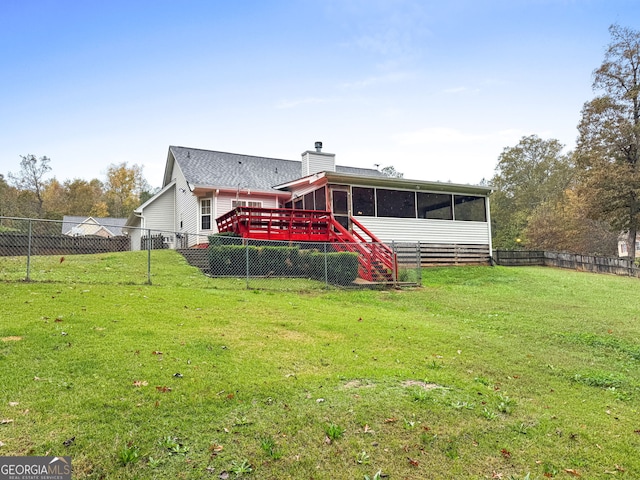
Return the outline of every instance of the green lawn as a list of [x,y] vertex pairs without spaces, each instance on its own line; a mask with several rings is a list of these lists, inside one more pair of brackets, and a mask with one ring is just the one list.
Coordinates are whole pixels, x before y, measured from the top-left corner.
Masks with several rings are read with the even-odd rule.
[[[635,279],[542,268],[481,267],[425,269],[421,289],[381,291],[324,290],[305,283],[303,292],[243,289],[243,281],[205,278],[173,252],[153,252],[153,285],[144,285],[146,251],[51,260],[46,283],[0,282],[0,455],[71,455],[75,478],[168,478],[365,479],[380,471],[391,479],[578,478],[640,478],[640,283]],[[0,261],[0,278],[20,278],[22,262]],[[128,280],[127,267],[136,266],[136,278]]]

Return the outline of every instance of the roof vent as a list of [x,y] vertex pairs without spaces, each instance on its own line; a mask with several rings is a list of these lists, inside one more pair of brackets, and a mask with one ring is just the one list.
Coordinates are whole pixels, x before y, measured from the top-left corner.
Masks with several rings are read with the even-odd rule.
[[321,141],[317,141],[316,140],[315,145],[316,152],[321,152],[322,148],[323,145]]

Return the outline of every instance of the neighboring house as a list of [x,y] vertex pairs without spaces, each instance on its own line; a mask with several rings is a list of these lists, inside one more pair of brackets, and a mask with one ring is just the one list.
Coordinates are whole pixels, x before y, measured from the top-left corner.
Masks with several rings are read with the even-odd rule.
[[126,218],[103,217],[103,218],[88,216],[63,216],[62,234],[72,236],[96,236],[108,238],[124,235],[123,228],[127,222]]
[[[628,248],[628,244],[629,234],[625,232],[626,233],[621,233],[618,237],[618,253],[619,257],[629,257]],[[640,234],[638,234],[636,238],[636,258],[640,256]]]
[[488,195],[492,191],[491,187],[466,185],[387,177],[377,170],[336,165],[335,155],[320,151],[323,145],[317,141],[315,151],[303,151],[301,161],[268,158],[173,146],[169,148],[162,189],[157,194],[135,210],[127,221],[125,230],[132,238],[132,249],[141,248],[140,236],[162,233],[169,247],[189,246],[206,241],[206,236],[217,232],[216,219],[239,206],[270,208],[287,208],[330,211],[338,222],[350,230],[357,221],[385,242],[420,242],[445,245],[460,244],[486,246],[487,255],[491,253],[491,238]]

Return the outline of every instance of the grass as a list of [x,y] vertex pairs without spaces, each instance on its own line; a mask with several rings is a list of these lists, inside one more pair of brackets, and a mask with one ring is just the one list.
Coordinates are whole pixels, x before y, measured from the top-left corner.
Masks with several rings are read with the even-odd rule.
[[[248,291],[235,279],[206,279],[173,252],[152,252],[152,286],[146,285],[146,251],[65,259],[42,257],[32,264],[49,282],[0,282],[0,455],[71,455],[75,478],[259,478],[263,479],[400,478],[576,478],[640,478],[640,300],[638,280],[542,268],[475,267],[424,270],[422,289],[381,291],[320,290],[303,284],[303,291]],[[0,279],[19,279],[23,263],[0,258]]]

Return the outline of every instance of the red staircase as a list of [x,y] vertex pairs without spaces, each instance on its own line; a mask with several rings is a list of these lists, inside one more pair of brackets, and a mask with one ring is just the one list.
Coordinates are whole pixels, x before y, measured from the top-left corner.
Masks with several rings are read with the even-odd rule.
[[358,253],[360,278],[371,282],[390,283],[397,281],[397,262],[395,254],[356,219],[350,218],[354,228],[349,231],[336,221],[331,212],[325,211],[246,207],[239,207],[216,219],[219,232],[232,232],[244,238],[263,240],[311,242],[333,242],[335,250]]

